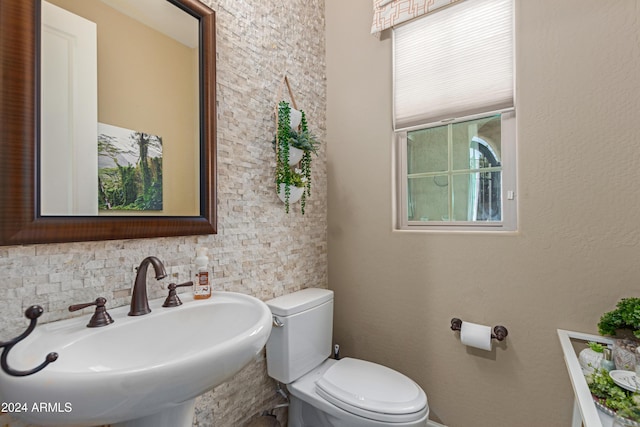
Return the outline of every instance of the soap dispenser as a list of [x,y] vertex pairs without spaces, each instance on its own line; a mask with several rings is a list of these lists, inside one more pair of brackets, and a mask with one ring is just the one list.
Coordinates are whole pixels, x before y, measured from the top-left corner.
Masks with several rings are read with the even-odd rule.
[[201,247],[196,250],[197,256],[195,261],[196,263],[196,279],[194,289],[194,299],[205,299],[211,296],[211,272],[208,265],[209,260],[207,254],[208,250],[204,247]]

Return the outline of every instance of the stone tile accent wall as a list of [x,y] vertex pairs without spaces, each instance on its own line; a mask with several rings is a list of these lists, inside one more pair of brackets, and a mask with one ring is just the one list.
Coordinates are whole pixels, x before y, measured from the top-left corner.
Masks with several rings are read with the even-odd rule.
[[[40,321],[48,322],[79,315],[90,317],[91,309],[69,314],[67,305],[91,301],[100,296],[108,298],[107,308],[129,304],[134,268],[145,256],[154,255],[162,259],[173,280],[184,281],[191,279],[196,246],[208,246],[214,271],[214,289],[246,293],[265,300],[306,287],[327,287],[326,163],[324,145],[314,160],[312,193],[304,217],[295,208],[287,215],[273,188],[274,156],[271,145],[275,129],[273,116],[279,85],[287,72],[298,104],[307,114],[310,130],[325,142],[325,101],[324,0],[269,2],[246,0],[201,0],[217,12],[217,87],[218,197],[219,231],[217,235],[148,239],[0,247],[0,301],[1,341],[21,333],[28,324],[22,313],[31,304],[43,305],[45,312]],[[259,413],[281,402],[275,395],[275,383],[267,377],[264,352],[230,381],[198,398],[194,426],[242,426]],[[163,297],[167,282],[160,284],[149,274],[149,298]],[[24,425],[5,414],[0,414],[0,426],[20,427]],[[207,325],[183,325],[188,328]]]

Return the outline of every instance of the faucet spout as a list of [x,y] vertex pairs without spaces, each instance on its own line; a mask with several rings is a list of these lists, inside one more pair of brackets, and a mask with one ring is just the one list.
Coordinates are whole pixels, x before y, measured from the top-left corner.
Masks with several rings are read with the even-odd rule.
[[151,310],[148,304],[147,287],[147,272],[149,264],[153,266],[156,274],[155,278],[159,280],[167,276],[165,268],[162,262],[156,256],[149,256],[143,260],[138,268],[133,288],[130,310],[128,314],[130,316],[137,316],[147,314],[152,311]]

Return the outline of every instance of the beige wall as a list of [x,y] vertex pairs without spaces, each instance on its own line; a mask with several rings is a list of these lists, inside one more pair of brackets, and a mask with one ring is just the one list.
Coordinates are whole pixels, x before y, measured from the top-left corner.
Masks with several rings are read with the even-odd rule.
[[[274,109],[283,73],[287,71],[299,107],[307,113],[310,130],[326,142],[326,102],[324,23],[324,4],[322,0],[300,0],[288,2],[259,2],[251,0],[206,0],[216,12],[217,36],[217,61],[218,221],[218,235],[17,246],[0,246],[0,341],[11,338],[24,330],[27,323],[23,313],[31,304],[41,304],[45,310],[41,320],[50,321],[73,316],[91,316],[91,308],[71,314],[66,310],[70,304],[92,301],[101,296],[107,298],[107,308],[129,304],[131,287],[135,276],[133,269],[147,255],[157,255],[165,264],[173,282],[190,280],[197,246],[208,246],[214,272],[214,289],[242,292],[265,300],[305,287],[327,287],[326,200],[326,178],[325,143],[313,161],[313,186],[304,217],[294,208],[288,216],[276,194],[274,182],[275,156],[271,144],[275,130]],[[263,352],[234,378],[198,399],[194,424],[203,427],[241,427],[252,417],[283,401],[275,394],[275,382],[267,377]],[[150,298],[161,298],[168,292],[149,275]],[[20,423],[0,413],[0,426],[21,427]],[[190,329],[197,325],[181,325]]]
[[[387,33],[380,40],[370,35],[371,0],[326,0],[327,42],[327,93],[329,241],[329,287],[336,291],[335,338],[345,354],[384,363],[412,377],[427,391],[432,417],[451,427],[569,426],[572,407],[572,393],[555,329],[560,328],[594,333],[600,314],[613,308],[619,297],[640,295],[640,189],[640,156],[638,122],[640,111],[640,4],[639,0],[516,0],[519,233],[515,234],[429,234],[392,232],[391,43]],[[510,330],[507,342],[490,353],[465,349],[449,326],[452,316],[488,325],[503,324]]]

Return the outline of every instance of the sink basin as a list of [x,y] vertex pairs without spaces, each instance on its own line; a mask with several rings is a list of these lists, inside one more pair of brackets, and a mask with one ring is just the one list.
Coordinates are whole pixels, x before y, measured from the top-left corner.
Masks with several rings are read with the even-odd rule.
[[109,313],[116,322],[105,327],[86,328],[90,315],[37,326],[32,334],[13,348],[8,355],[8,363],[13,369],[28,370],[40,364],[49,352],[58,352],[59,358],[39,372],[27,377],[11,377],[0,370],[0,397],[3,402],[19,402],[25,410],[12,415],[30,423],[46,426],[87,426],[109,424],[128,426],[191,425],[196,397],[227,380],[251,361],[265,345],[271,330],[272,316],[265,303],[248,295],[226,292],[214,292],[208,300],[194,300],[192,294],[180,294],[183,305],[171,308],[162,308],[164,298],[149,301],[152,312],[144,316],[128,317],[129,306],[110,309]]

